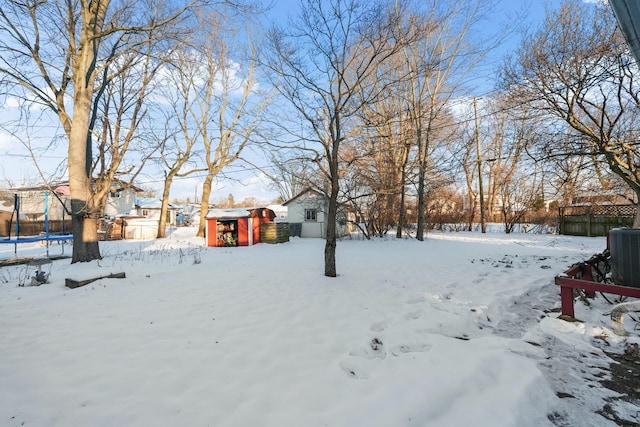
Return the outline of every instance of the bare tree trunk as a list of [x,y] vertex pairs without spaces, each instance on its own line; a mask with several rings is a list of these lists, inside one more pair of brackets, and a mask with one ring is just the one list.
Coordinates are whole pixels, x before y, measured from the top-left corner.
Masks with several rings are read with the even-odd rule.
[[468,203],[468,214],[467,219],[468,231],[472,231],[475,219],[477,202],[476,199],[476,195],[473,191],[473,178],[474,170],[471,166],[468,160],[469,160],[466,155],[462,165],[465,174],[466,188],[467,191],[466,196]]
[[[332,174],[331,185],[331,191],[329,199],[329,204],[327,218],[327,227],[325,247],[324,255],[325,259],[325,276],[330,277],[336,277],[336,248],[337,238],[336,234],[337,200],[339,188],[337,173],[335,170],[336,174]],[[337,162],[337,154],[336,157],[336,164]]]
[[401,239],[403,232],[403,228],[405,221],[405,202],[406,188],[405,184],[406,176],[405,168],[403,167],[401,175],[400,201],[397,229],[396,234],[396,238]]
[[213,175],[207,173],[207,175],[202,186],[202,195],[199,219],[200,217],[199,227],[196,236],[199,237],[205,237],[206,221],[206,216],[208,212],[209,204],[209,199],[211,192],[212,187]]
[[165,179],[162,196],[162,200],[161,209],[158,228],[157,234],[157,238],[166,238],[166,226],[167,228],[166,214],[168,210],[169,199],[170,191],[173,179],[175,175],[170,173]]
[[424,219],[425,201],[425,183],[426,163],[423,159],[427,156],[426,149],[422,144],[421,130],[418,126],[416,140],[418,148],[418,190],[417,219],[416,239],[420,241],[424,241],[424,233],[425,223]]
[[91,164],[91,138],[88,137],[90,117],[92,105],[95,77],[96,55],[98,40],[94,39],[95,34],[101,31],[109,2],[105,0],[104,4],[92,4],[88,6],[82,19],[91,21],[82,23],[78,53],[73,59],[74,92],[73,119],[69,134],[68,160],[69,178],[69,185],[71,194],[72,224],[74,239],[72,254],[72,263],[79,262],[85,262],[101,258],[98,244],[96,214],[93,199],[93,194],[91,180],[89,175]]

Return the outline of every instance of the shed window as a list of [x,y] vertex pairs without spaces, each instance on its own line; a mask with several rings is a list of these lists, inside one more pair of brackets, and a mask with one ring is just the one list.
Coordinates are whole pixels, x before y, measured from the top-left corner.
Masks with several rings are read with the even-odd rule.
[[109,193],[109,197],[114,198],[119,198],[120,196],[120,192],[118,191],[110,191]]
[[317,210],[315,209],[305,209],[305,221],[317,221]]

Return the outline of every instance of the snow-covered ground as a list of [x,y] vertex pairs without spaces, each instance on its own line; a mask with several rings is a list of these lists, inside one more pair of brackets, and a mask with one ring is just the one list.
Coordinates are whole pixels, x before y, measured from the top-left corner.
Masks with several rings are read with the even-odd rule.
[[[0,267],[0,426],[234,426],[251,427],[552,426],[612,426],[617,424],[599,413],[607,402],[623,420],[640,420],[640,407],[614,399],[617,394],[599,384],[608,376],[610,359],[602,351],[620,352],[639,341],[637,332],[626,339],[613,335],[607,313],[613,307],[599,295],[589,306],[576,302],[576,316],[584,323],[570,323],[557,319],[560,300],[554,276],[605,248],[605,239],[531,234],[430,233],[424,242],[412,240],[341,240],[337,248],[338,278],[323,277],[324,240],[295,238],[286,244],[231,248],[206,248],[193,229],[182,228],[165,240],[101,242],[102,261],[71,265],[68,258],[52,263],[50,283],[37,287],[18,287],[32,271],[25,266]],[[125,271],[126,279],[103,279],[78,289],[65,288],[65,278],[83,279]],[[18,248],[18,255],[42,253],[44,249],[34,244]],[[13,257],[13,245],[0,245],[0,259]]]

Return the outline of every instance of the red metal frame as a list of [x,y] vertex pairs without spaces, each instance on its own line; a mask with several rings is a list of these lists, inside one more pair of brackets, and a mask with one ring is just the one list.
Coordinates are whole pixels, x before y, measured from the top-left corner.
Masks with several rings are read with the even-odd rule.
[[584,289],[588,297],[594,297],[596,292],[600,292],[629,297],[640,298],[640,288],[598,282],[594,281],[593,271],[593,267],[603,260],[609,257],[608,248],[603,254],[594,256],[583,263],[575,264],[561,276],[555,277],[555,284],[560,286],[562,315],[575,318],[574,305],[573,289]]

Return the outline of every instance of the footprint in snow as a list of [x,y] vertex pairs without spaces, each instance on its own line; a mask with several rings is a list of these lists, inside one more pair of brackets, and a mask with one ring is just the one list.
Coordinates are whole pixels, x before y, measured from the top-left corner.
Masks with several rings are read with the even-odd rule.
[[423,296],[419,296],[411,298],[406,302],[409,304],[415,304],[424,303],[426,300],[427,299]]
[[351,360],[344,360],[339,363],[341,368],[346,374],[352,378],[357,379],[369,379],[369,374],[360,367],[355,361]]
[[368,344],[368,346],[363,348],[359,348],[351,351],[349,354],[351,356],[360,357],[372,360],[378,358],[383,360],[386,356],[386,352],[384,348],[383,342],[377,338],[373,338]]
[[379,322],[377,322],[371,325],[370,330],[374,332],[381,332],[388,328],[389,324],[387,322],[383,321]]
[[422,310],[418,310],[416,311],[410,312],[406,314],[405,318],[407,319],[405,320],[415,320],[420,318],[423,314]]
[[390,351],[393,356],[399,356],[403,354],[409,353],[420,352],[426,352],[430,350],[433,346],[429,344],[425,343],[412,343],[410,344],[405,344],[399,345],[392,347]]

